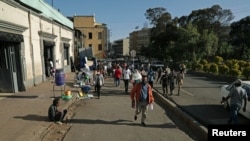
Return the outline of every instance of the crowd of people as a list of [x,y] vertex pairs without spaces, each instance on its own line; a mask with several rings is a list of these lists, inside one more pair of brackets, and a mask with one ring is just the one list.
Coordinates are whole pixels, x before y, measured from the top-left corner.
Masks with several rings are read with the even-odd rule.
[[[96,68],[91,75],[83,71],[81,73],[77,72],[76,75],[76,80],[84,80],[85,83],[94,85],[95,90],[98,99],[100,99],[101,93],[101,88],[104,84],[105,77],[112,76],[114,80],[115,87],[120,87],[120,82],[123,81],[124,86],[124,90],[126,94],[130,94],[132,108],[135,108],[134,120],[136,120],[140,113],[141,115],[141,125],[146,126],[145,120],[146,120],[148,110],[150,105],[152,106],[154,99],[152,92],[154,87],[154,83],[160,83],[162,86],[162,93],[165,97],[173,95],[173,92],[177,84],[177,94],[179,97],[181,88],[183,85],[185,67],[184,63],[180,65],[177,71],[175,69],[167,67],[159,67],[155,72],[151,67],[147,68],[142,67],[138,69],[131,68],[130,66],[125,63],[121,65],[119,64],[115,64],[108,63],[106,66],[99,62]],[[231,89],[229,95],[220,102],[222,103],[226,101],[231,97],[231,106],[230,104],[231,114],[227,124],[236,124],[239,122],[237,117],[240,109],[243,107],[243,111],[246,111],[246,102],[247,96],[245,90],[241,86],[241,80],[237,80],[235,83],[235,87]],[[48,116],[50,120],[60,124],[62,124],[64,118],[67,113],[66,109],[62,111],[58,110],[59,102],[60,101],[57,97],[53,102],[48,111]],[[132,83],[133,85],[131,90],[129,90],[129,83]]]
[[[145,121],[149,105],[154,102],[154,98],[152,92],[153,86],[154,88],[154,83],[161,83],[163,90],[163,95],[167,97],[168,89],[171,96],[175,87],[175,78],[178,85],[178,96],[180,91],[180,89],[183,83],[184,74],[182,69],[178,74],[174,69],[167,68],[169,67],[163,68],[159,68],[155,70],[148,64],[145,68],[142,64],[139,69],[126,64],[127,63],[119,64],[120,63],[113,64],[110,62],[104,64],[99,61],[95,69],[91,71],[93,73],[88,73],[88,69],[84,68],[80,71],[76,72],[76,81],[80,86],[83,83],[89,85],[93,85],[95,91],[98,99],[100,99],[101,95],[101,88],[104,84],[105,78],[108,76],[114,78],[115,87],[120,87],[121,81],[123,81],[125,94],[130,94],[132,102],[132,108],[135,108],[135,112],[134,119],[137,120],[137,116],[141,113],[142,115],[141,120],[141,124],[146,127]],[[62,111],[58,111],[57,108],[59,104],[59,100],[55,99],[49,109],[48,115],[51,121],[55,121],[59,124],[61,122],[67,112],[66,110]],[[129,84],[131,83],[134,85],[130,91],[129,89]]]
[[184,77],[185,65],[181,64],[178,69],[179,70],[175,70],[174,68],[165,67],[160,67],[156,70],[149,66],[151,64],[144,66],[144,64],[141,64],[139,68],[137,67],[135,68],[125,63],[119,64],[121,63],[113,63],[109,62],[105,64],[99,62],[96,68],[95,73],[97,71],[101,73],[104,78],[108,76],[110,76],[114,78],[114,82],[116,87],[120,87],[120,83],[122,79],[124,83],[124,89],[125,93],[128,93],[128,89],[129,83],[132,83],[134,87],[134,85],[140,83],[142,79],[142,76],[147,76],[147,80],[149,84],[152,88],[154,87],[154,83],[159,83],[162,85],[163,93],[164,96],[173,95],[173,91],[175,90],[176,84],[177,86],[177,95],[180,95],[180,91],[183,84]]

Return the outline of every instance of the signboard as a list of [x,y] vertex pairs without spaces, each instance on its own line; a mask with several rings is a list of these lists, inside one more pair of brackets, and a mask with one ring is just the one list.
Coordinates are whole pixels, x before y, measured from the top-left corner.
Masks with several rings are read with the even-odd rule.
[[130,51],[131,57],[135,57],[136,55],[136,51],[134,50],[132,50]]

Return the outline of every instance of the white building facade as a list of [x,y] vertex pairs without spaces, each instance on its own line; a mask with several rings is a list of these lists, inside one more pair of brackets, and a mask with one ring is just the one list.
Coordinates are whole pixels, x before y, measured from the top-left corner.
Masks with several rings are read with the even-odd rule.
[[1,0],[0,3],[0,75],[0,93],[15,93],[20,91],[24,91],[28,88],[32,87],[47,80],[46,74],[48,74],[46,59],[50,58],[53,62],[55,69],[63,70],[65,73],[70,71],[71,65],[71,58],[73,58],[74,45],[74,38],[73,23],[53,8],[43,1],[37,0],[21,0],[17,1],[13,0]]
[[130,51],[129,48],[129,38],[124,38],[122,39],[121,39],[113,41],[112,46],[113,49],[115,54],[118,56],[128,56]]

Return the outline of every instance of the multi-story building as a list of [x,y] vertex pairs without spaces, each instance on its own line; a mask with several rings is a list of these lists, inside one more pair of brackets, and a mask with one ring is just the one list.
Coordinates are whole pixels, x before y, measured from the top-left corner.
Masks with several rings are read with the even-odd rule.
[[92,48],[94,57],[98,59],[101,59],[106,57],[106,52],[108,44],[108,29],[106,24],[101,23],[97,23],[94,16],[75,16],[71,19],[73,19],[74,27],[82,32],[84,36],[83,35],[82,47],[85,48]]
[[64,73],[71,71],[71,63],[70,58],[73,58],[74,44],[74,34],[73,23],[67,18],[44,1],[42,0],[0,0],[0,10],[1,8],[0,17],[0,93],[15,93],[21,91],[25,91],[27,88],[32,87],[47,80],[47,76],[50,71],[48,68],[47,60],[51,59],[54,65],[55,69],[63,69]]
[[125,39],[121,39],[113,41],[112,46],[112,50],[113,48],[114,53],[117,57],[120,56],[128,56],[129,54],[129,38],[123,38]]
[[129,34],[130,41],[129,46],[130,46],[130,50],[134,50],[138,53],[136,54],[140,54],[141,48],[142,47],[148,47],[148,46],[150,42],[150,32],[151,28],[147,28],[145,27],[140,30],[134,31]]

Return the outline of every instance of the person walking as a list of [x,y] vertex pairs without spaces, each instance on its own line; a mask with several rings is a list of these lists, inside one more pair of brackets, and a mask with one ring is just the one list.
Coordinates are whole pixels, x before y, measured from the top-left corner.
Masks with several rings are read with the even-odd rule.
[[169,82],[170,91],[170,95],[173,95],[173,92],[175,88],[175,82],[174,84],[175,80],[174,82],[175,76],[176,78],[173,68],[168,76],[168,82],[169,80],[168,84]]
[[115,81],[116,83],[116,87],[119,87],[120,85],[120,81],[122,74],[122,72],[119,66],[117,66],[114,72]]
[[163,92],[163,96],[167,97],[168,93],[168,87],[169,83],[168,85],[169,82],[167,72],[165,72],[167,71],[163,72],[162,77],[161,75],[160,81],[162,85]]
[[[162,70],[163,72],[162,67],[159,67],[157,70],[157,78],[156,82],[157,84],[159,80],[161,80],[162,72]],[[161,81],[159,82],[161,83]]]
[[53,104],[49,107],[48,112],[48,117],[50,121],[54,121],[55,122],[58,124],[62,124],[64,118],[67,113],[67,110],[65,109],[62,111],[58,110],[59,105],[60,101],[60,100],[59,98],[55,98],[53,101]]
[[239,112],[242,107],[242,103],[243,105],[243,112],[247,111],[246,110],[247,102],[247,95],[246,90],[241,87],[241,80],[239,79],[237,79],[234,84],[234,85],[231,89],[227,97],[223,99],[222,99],[221,103],[224,103],[226,101],[230,98],[230,117],[228,121],[228,124],[238,124],[238,116]]
[[54,82],[55,76],[55,71],[54,64],[51,58],[49,58],[50,71],[50,75],[52,78]]
[[155,73],[151,67],[148,73],[148,81],[152,88],[153,88],[153,85],[155,77]]
[[180,95],[180,90],[183,84],[184,74],[184,70],[180,70],[180,71],[177,75],[176,79],[176,83],[178,86],[178,90],[177,94]]
[[103,74],[99,71],[101,70],[97,70],[95,77],[95,85],[97,94],[97,98],[100,99],[100,94],[101,88],[104,84],[104,79]]
[[128,91],[129,83],[131,76],[131,69],[130,71],[129,66],[126,66],[124,70],[123,68],[123,79],[125,88],[125,92],[127,95]]
[[132,108],[134,108],[136,109],[135,112],[134,120],[137,120],[137,116],[141,113],[142,114],[141,119],[141,125],[146,126],[145,122],[147,114],[147,109],[148,111],[149,104],[153,104],[154,100],[154,99],[151,86],[149,85],[147,80],[147,76],[142,76],[142,82],[135,85],[132,89],[130,95],[132,102]]
[[142,75],[147,75],[147,74],[144,68],[141,68],[140,73]]

